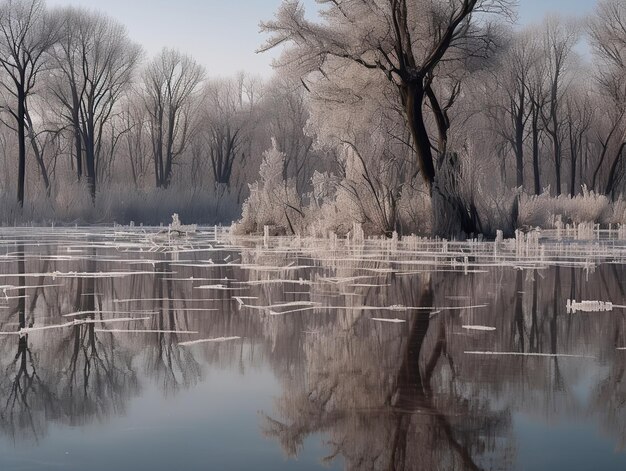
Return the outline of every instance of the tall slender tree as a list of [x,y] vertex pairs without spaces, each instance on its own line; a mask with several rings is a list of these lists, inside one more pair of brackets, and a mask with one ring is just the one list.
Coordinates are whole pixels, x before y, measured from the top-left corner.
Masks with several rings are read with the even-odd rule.
[[165,49],[149,63],[144,72],[143,76],[145,91],[145,106],[148,113],[149,128],[152,144],[156,185],[161,188],[167,188],[171,182],[174,161],[184,150],[187,145],[191,126],[193,124],[194,98],[205,75],[205,69],[189,56],[172,49]]
[[16,123],[18,143],[18,166],[17,199],[20,206],[24,205],[25,191],[27,121],[26,116],[28,98],[32,94],[38,78],[42,72],[48,65],[47,54],[58,38],[59,24],[59,17],[48,12],[42,0],[5,0],[0,6],[0,64],[7,77],[0,84],[7,91],[8,101],[2,106],[14,119]]
[[62,36],[56,52],[57,77],[53,89],[64,111],[63,115],[72,129],[73,134],[77,172],[79,179],[83,172],[83,162],[91,197],[95,200],[98,175],[98,164],[106,128],[114,113],[115,107],[128,88],[141,56],[141,48],[130,41],[124,27],[120,23],[105,15],[75,8],[66,8],[62,13],[65,20]]
[[570,21],[554,16],[548,18],[544,24],[543,43],[543,50],[545,55],[546,89],[547,100],[542,112],[542,117],[545,131],[549,135],[552,145],[552,153],[555,171],[555,188],[557,196],[562,194],[562,173],[563,145],[566,138],[566,123],[564,107],[564,97],[571,78],[567,75],[574,55],[573,49],[579,38],[580,34],[578,25],[574,21]]
[[[615,196],[616,185],[619,179],[618,171],[626,146],[626,131],[623,127],[624,116],[626,115],[626,4],[620,0],[602,0],[598,5],[594,15],[589,22],[589,31],[592,45],[599,64],[597,78],[602,93],[612,104],[614,120],[611,129],[617,130],[613,134],[617,136],[616,150],[611,162],[605,189],[605,194]],[[594,175],[594,185],[598,171],[606,154],[607,146],[604,146],[602,158]]]

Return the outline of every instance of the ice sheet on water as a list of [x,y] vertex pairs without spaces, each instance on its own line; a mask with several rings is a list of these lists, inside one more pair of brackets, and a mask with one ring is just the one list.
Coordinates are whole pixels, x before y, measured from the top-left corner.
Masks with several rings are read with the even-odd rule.
[[577,301],[568,299],[566,305],[567,312],[572,314],[579,311],[584,312],[609,312],[615,309],[622,309],[626,306],[616,305],[609,301],[600,301],[586,300],[578,302]]

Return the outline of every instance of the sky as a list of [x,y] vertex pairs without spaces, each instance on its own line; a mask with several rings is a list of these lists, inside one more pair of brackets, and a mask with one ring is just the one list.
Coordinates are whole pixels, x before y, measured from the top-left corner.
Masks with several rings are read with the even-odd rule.
[[[264,42],[264,36],[259,34],[259,21],[271,19],[282,0],[47,0],[49,6],[75,5],[102,11],[117,19],[126,26],[130,37],[143,46],[148,58],[165,47],[176,48],[191,55],[206,67],[209,76],[231,76],[240,70],[267,77],[272,74],[271,61],[277,52],[256,54],[255,50]],[[549,12],[558,12],[568,15],[583,15],[593,10],[596,0],[519,0],[519,18],[521,25],[539,21]],[[318,10],[314,0],[304,0],[307,10],[312,13]]]

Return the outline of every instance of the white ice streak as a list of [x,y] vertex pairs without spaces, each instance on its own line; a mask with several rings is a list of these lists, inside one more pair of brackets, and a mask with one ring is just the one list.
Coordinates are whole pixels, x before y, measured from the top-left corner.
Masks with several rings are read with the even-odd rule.
[[74,323],[75,325],[90,324],[106,324],[110,323],[133,322],[137,322],[141,321],[150,320],[152,317],[140,317],[138,318],[124,318],[102,319],[90,319],[75,321]]
[[[309,309],[322,306],[321,303],[309,301],[294,301],[290,302],[275,304],[264,306],[241,304],[241,306],[246,308],[259,310],[266,311],[270,311],[274,309],[288,308],[295,307],[305,307]],[[286,312],[282,312],[281,314]]]
[[143,333],[147,334],[152,333],[175,334],[198,334],[198,331],[174,330],[147,329],[127,329],[129,330],[121,329],[95,329],[95,332],[116,333]]
[[245,304],[244,300],[254,300],[258,299],[258,297],[242,296],[234,296],[233,299],[234,300],[238,303],[239,307],[240,308],[244,306],[245,306]]
[[63,313],[62,317],[77,317],[85,315],[96,315],[94,314],[108,315],[123,314],[127,315],[131,314],[146,315],[154,315],[158,313],[158,311],[145,310],[135,311],[104,311],[88,310],[80,311],[64,314]]
[[[134,275],[154,275],[154,271],[118,271],[96,272],[72,272],[74,271],[66,272],[55,271],[53,272],[43,274],[43,276],[48,276],[53,278],[51,279],[62,278],[121,278]],[[173,272],[160,272],[160,274],[173,274]]]
[[335,307],[333,308],[355,311],[362,310],[366,311],[370,310],[391,311],[436,311],[438,312],[446,310],[454,310],[475,309],[488,307],[487,303],[482,305],[454,306],[445,306],[441,307],[427,306],[416,306],[410,307],[401,305],[381,306],[355,306]]
[[195,340],[186,342],[181,342],[177,344],[180,346],[189,346],[206,343],[220,343],[242,339],[238,336],[233,336],[231,337],[223,337],[204,339]]
[[[164,297],[160,298],[144,298],[122,299],[115,299],[111,302],[118,304],[118,303],[155,302],[165,301],[180,302],[194,302],[213,301],[213,299],[196,299],[174,298],[167,298]],[[215,299],[216,302],[219,299]]]
[[64,286],[61,284],[44,284],[40,285],[28,285],[16,286],[12,285],[0,286],[0,288],[4,291],[9,290],[30,289],[38,289],[56,287]]
[[544,353],[522,352],[504,352],[482,351],[465,351],[464,354],[474,355],[497,356],[515,356],[538,357],[544,357],[557,358],[561,357],[572,358],[588,358],[595,359],[595,357],[585,355],[571,354],[554,354]]
[[208,290],[230,291],[234,291],[247,289],[247,287],[231,287],[221,284],[216,284],[214,285],[203,285],[195,287],[195,289]]
[[370,320],[378,322],[391,323],[395,323],[397,324],[401,323],[405,323],[408,321],[401,319],[397,319],[377,318],[373,318]]
[[284,311],[277,311],[269,310],[269,314],[272,316],[278,316],[293,313],[308,311],[314,310],[318,307],[307,307],[303,308],[295,309]]
[[62,324],[57,324],[45,326],[29,327],[22,328],[14,332],[0,332],[0,335],[18,335],[22,337],[33,332],[45,331],[49,330],[60,329],[77,326],[91,324],[119,323],[122,322],[137,322],[151,319],[149,317],[142,318],[127,318],[105,319],[96,319],[76,320]]
[[494,327],[478,325],[463,325],[462,328],[467,330],[484,331],[494,331],[497,329]]

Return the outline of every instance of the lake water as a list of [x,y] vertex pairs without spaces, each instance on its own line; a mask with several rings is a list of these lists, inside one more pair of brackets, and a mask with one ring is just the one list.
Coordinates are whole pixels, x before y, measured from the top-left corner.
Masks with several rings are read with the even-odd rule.
[[[0,470],[237,470],[337,469],[392,470],[556,470],[626,470],[626,349],[626,253],[626,244],[607,232],[586,243],[549,232],[526,241],[448,243],[413,239],[368,242],[287,238],[230,238],[224,230],[207,229],[185,238],[137,228],[61,229],[0,229]],[[614,303],[578,306],[567,311],[568,300]]]

